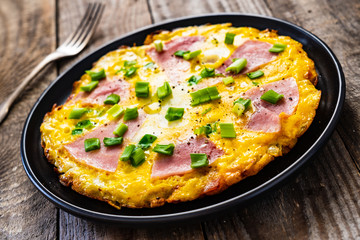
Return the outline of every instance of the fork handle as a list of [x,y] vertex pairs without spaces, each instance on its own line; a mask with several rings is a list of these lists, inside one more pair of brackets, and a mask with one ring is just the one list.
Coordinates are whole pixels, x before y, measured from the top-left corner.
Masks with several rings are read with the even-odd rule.
[[0,104],[0,125],[7,115],[8,112],[11,106],[24,89],[28,84],[45,66],[51,62],[63,57],[64,57],[64,55],[58,52],[52,52],[52,53],[46,56],[31,72],[21,83],[10,95],[7,99]]

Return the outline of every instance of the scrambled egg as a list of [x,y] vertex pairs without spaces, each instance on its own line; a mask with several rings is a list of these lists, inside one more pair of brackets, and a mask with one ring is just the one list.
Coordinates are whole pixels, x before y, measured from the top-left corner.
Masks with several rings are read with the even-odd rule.
[[[134,89],[137,81],[150,81],[150,98],[136,98],[133,90],[129,99],[122,99],[118,104],[124,107],[136,106],[147,114],[146,120],[130,142],[137,143],[144,134],[149,133],[159,137],[154,144],[173,142],[193,134],[194,130],[208,123],[221,122],[234,123],[237,138],[221,138],[219,131],[209,135],[209,139],[225,153],[208,167],[201,168],[180,176],[176,175],[161,179],[151,179],[151,170],[158,154],[147,149],[145,163],[135,168],[127,162],[119,161],[116,172],[109,172],[89,166],[71,156],[63,146],[76,140],[80,136],[70,134],[79,120],[90,119],[97,127],[114,119],[106,112],[111,105],[85,103],[76,97],[80,92],[80,86],[90,82],[89,74],[84,74],[79,81],[75,83],[71,99],[61,106],[56,106],[45,116],[40,131],[45,154],[60,175],[60,181],[81,194],[107,202],[118,208],[125,207],[135,208],[160,206],[168,202],[190,201],[206,195],[215,194],[247,177],[257,173],[276,157],[285,154],[295,145],[297,140],[309,127],[315,115],[321,93],[314,87],[317,77],[313,61],[309,59],[301,44],[287,36],[278,36],[276,32],[267,30],[263,31],[247,27],[235,28],[228,24],[181,28],[170,32],[164,31],[147,37],[144,46],[122,48],[108,53],[96,62],[92,71],[104,69],[108,78],[117,77],[124,79],[130,84],[130,88]],[[190,70],[184,73],[184,80],[193,75],[198,75],[204,67],[219,68],[247,38],[272,43],[282,43],[287,45],[286,49],[274,60],[260,68],[265,75],[255,80],[249,79],[246,74],[234,76],[235,83],[227,87],[222,81],[216,83],[221,99],[192,107],[190,94],[193,90],[186,80],[172,88],[172,97],[159,102],[155,90],[168,80],[165,73],[156,64],[148,69],[143,66],[153,61],[145,52],[153,46],[153,41],[160,39],[165,43],[170,40],[182,36],[196,36],[203,35],[206,39],[201,48],[202,52],[195,61],[189,61],[191,65]],[[233,101],[239,98],[239,94],[255,87],[253,81],[260,85],[290,77],[296,80],[299,92],[299,102],[293,115],[281,118],[281,131],[276,133],[253,132],[244,128],[244,120],[231,112]],[[168,105],[186,109],[181,121],[169,122],[164,118]],[[133,77],[126,78],[122,69],[125,61],[136,61],[137,71]],[[92,109],[80,119],[69,119],[68,117],[73,107],[85,107]],[[233,44],[224,44],[226,32],[231,32],[236,34]]]

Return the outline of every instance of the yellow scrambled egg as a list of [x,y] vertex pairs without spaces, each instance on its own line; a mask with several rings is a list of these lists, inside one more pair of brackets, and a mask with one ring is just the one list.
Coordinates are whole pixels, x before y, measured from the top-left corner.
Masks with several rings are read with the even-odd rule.
[[[54,164],[63,184],[70,186],[79,193],[90,197],[105,201],[118,208],[123,207],[139,208],[160,206],[167,202],[176,202],[193,200],[202,196],[218,193],[248,176],[254,175],[275,158],[288,152],[295,144],[297,140],[309,127],[315,115],[321,94],[314,86],[317,77],[313,61],[309,59],[301,44],[287,36],[278,36],[276,32],[267,30],[263,31],[247,27],[235,28],[228,24],[221,24],[177,29],[171,32],[164,31],[148,37],[144,46],[122,48],[108,53],[95,63],[92,72],[104,69],[108,78],[117,77],[124,79],[130,84],[130,88],[134,90],[136,81],[146,81],[150,83],[150,98],[136,98],[133,90],[129,99],[123,99],[118,103],[123,107],[136,106],[148,115],[141,128],[129,142],[136,144],[143,135],[149,133],[158,137],[154,144],[174,142],[193,134],[194,130],[208,123],[221,122],[234,123],[237,138],[222,138],[218,131],[209,135],[209,139],[225,153],[208,167],[200,168],[181,176],[177,175],[161,179],[151,179],[151,171],[158,154],[149,150],[145,150],[146,160],[140,166],[134,167],[127,162],[119,161],[116,172],[109,172],[89,166],[79,159],[74,159],[63,146],[82,136],[70,134],[80,120],[88,119],[99,126],[114,119],[106,112],[112,105],[84,103],[81,98],[75,100],[80,91],[80,87],[90,82],[89,74],[84,74],[80,80],[74,84],[72,99],[61,106],[54,106],[53,110],[45,116],[41,129],[44,151],[49,161]],[[186,80],[172,89],[172,96],[160,102],[155,90],[168,80],[166,74],[159,67],[151,68],[143,68],[147,64],[154,61],[146,54],[146,50],[154,46],[153,41],[159,39],[165,42],[178,37],[203,35],[206,40],[201,47],[202,53],[194,60],[189,61],[191,65],[190,70],[184,73],[184,80],[193,75],[199,75],[204,67],[219,68],[241,44],[248,39],[263,41],[271,44],[278,43],[286,44],[287,48],[274,60],[260,67],[265,75],[252,81],[247,75],[235,75],[233,85],[226,85],[221,81],[216,83],[221,99],[192,107],[190,93],[194,91]],[[259,86],[290,77],[295,78],[299,92],[299,102],[294,113],[290,116],[281,117],[281,131],[276,133],[253,132],[245,128],[247,115],[240,117],[232,113],[233,102],[244,92],[254,87],[255,80]],[[179,121],[168,122],[164,117],[168,106],[174,106],[185,109],[183,118]],[[136,61],[137,73],[130,78],[125,77],[122,69],[125,61]],[[85,107],[91,109],[79,119],[69,119],[68,117],[73,107]],[[224,44],[226,32],[236,33],[234,44]],[[94,129],[88,129],[84,134]]]

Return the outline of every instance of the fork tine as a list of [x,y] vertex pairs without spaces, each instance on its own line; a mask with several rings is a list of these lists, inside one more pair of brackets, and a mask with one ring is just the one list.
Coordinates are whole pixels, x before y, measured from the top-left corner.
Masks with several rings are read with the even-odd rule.
[[98,8],[91,22],[88,26],[86,30],[84,33],[79,39],[76,44],[73,44],[76,46],[80,48],[83,48],[88,42],[95,31],[96,28],[101,18],[105,7],[104,4],[99,3],[99,8]]
[[76,30],[72,32],[72,33],[62,44],[62,45],[66,45],[70,43],[73,39],[75,36],[76,35],[78,34],[80,30],[83,26],[90,13],[91,12],[93,3],[89,3],[87,6],[86,12],[85,13],[82,19],[81,20],[80,24],[78,25]]
[[91,9],[89,11],[86,15],[86,19],[84,16],[84,22],[81,23],[76,31],[76,33],[72,39],[68,44],[69,45],[75,45],[75,44],[86,30],[89,23],[91,23],[91,21],[93,18],[94,12],[95,14],[97,10],[99,5],[98,3],[92,3]]

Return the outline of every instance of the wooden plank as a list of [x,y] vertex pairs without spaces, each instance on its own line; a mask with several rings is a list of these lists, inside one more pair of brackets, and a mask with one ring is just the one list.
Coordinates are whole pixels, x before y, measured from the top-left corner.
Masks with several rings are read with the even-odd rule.
[[[41,195],[30,182],[23,169],[20,158],[20,138],[25,119],[36,100],[48,85],[56,76],[56,70],[55,65],[51,65],[38,76],[16,102],[7,118],[0,126],[0,161],[1,165],[0,172],[0,239],[56,239],[56,208]],[[19,0],[2,0],[0,6],[0,90],[0,103],[11,93],[27,74],[48,54],[55,49],[56,42],[55,33],[55,2],[46,0],[33,1]]]

